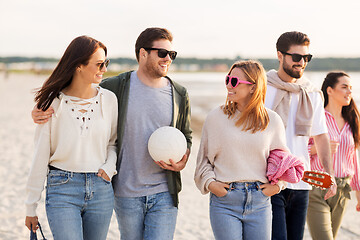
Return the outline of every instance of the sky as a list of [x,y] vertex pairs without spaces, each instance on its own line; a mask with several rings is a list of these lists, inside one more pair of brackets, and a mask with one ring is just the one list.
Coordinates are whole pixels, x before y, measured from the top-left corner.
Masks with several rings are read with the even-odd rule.
[[178,52],[178,57],[215,58],[233,58],[239,56],[243,58],[276,58],[276,52],[275,45],[278,38],[283,32],[296,30],[306,33],[311,39],[310,52],[316,57],[360,57],[360,33],[359,24],[360,0],[303,0],[299,1],[285,0],[176,0],[131,0],[127,1],[117,0],[0,0],[0,57],[12,56],[43,57],[51,57],[60,58],[71,40],[80,35],[87,35],[101,41],[108,47],[108,57],[134,57],[134,45],[139,34],[148,27],[165,27],[174,34],[173,49]]

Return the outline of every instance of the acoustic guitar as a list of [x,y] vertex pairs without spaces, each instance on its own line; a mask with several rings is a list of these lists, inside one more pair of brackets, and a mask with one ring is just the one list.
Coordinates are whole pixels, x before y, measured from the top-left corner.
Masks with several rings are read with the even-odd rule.
[[325,172],[315,171],[305,171],[302,180],[307,183],[311,185],[322,189],[323,190],[331,187],[334,183],[333,179],[329,174]]

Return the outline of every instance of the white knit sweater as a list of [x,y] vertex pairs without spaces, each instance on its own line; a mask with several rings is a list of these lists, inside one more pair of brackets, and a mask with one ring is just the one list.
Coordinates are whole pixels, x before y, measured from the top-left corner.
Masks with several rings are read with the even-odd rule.
[[[40,200],[48,170],[48,164],[66,171],[86,173],[92,172],[96,173],[101,167],[110,178],[116,173],[116,162],[117,158],[116,149],[117,127],[118,112],[117,99],[114,93],[99,87],[97,95],[91,99],[80,99],[75,97],[67,96],[61,93],[59,98],[55,98],[51,106],[54,108],[54,113],[47,123],[38,125],[35,134],[35,150],[26,188],[27,196],[25,202],[27,216],[36,216],[37,202]],[[84,101],[90,103],[85,105],[73,104],[72,100],[79,101]],[[79,109],[86,109],[85,113],[80,113]]]
[[266,109],[270,119],[268,127],[263,131],[257,131],[255,134],[250,131],[242,131],[242,127],[234,126],[241,112],[237,111],[234,118],[227,118],[220,106],[209,113],[203,127],[202,136],[197,159],[197,164],[195,172],[195,182],[200,191],[204,194],[209,192],[208,185],[215,180],[228,183],[231,182],[248,182],[259,181],[263,183],[267,183],[266,173],[267,161],[270,151],[276,149],[287,150],[285,135],[285,130],[281,119],[276,113],[269,109]]

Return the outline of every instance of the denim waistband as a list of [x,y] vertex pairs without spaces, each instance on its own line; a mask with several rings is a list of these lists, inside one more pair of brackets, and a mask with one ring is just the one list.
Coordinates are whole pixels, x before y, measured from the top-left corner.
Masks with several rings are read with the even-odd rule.
[[229,183],[230,187],[230,189],[236,188],[243,189],[259,189],[259,186],[263,184],[263,183],[259,181],[254,181],[256,182],[233,182]]
[[97,174],[97,172],[76,172],[64,170],[50,165],[48,165],[50,172],[50,173],[59,172],[65,173],[65,174],[73,176],[73,175],[78,174]]

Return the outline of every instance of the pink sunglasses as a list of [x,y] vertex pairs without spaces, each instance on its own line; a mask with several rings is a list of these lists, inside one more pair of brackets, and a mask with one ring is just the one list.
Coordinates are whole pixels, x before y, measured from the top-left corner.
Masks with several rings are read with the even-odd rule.
[[239,79],[239,78],[235,76],[233,76],[227,75],[225,80],[226,86],[230,83],[232,88],[236,88],[240,83],[247,84],[254,84],[248,81],[240,80]]

